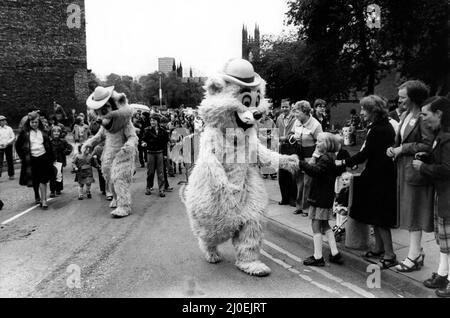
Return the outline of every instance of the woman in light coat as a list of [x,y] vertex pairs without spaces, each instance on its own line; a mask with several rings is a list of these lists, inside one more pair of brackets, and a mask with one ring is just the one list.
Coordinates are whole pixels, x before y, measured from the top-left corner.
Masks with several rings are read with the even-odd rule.
[[407,257],[395,267],[398,272],[409,272],[419,270],[423,266],[425,256],[421,247],[422,232],[432,233],[434,228],[433,215],[433,186],[425,181],[411,166],[417,152],[430,152],[434,135],[433,131],[424,124],[420,116],[420,105],[428,98],[429,90],[422,81],[409,81],[399,86],[399,102],[405,105],[407,110],[402,114],[398,131],[396,135],[395,146],[388,148],[387,155],[395,160],[397,168],[397,208],[399,219],[399,227],[409,231],[409,251]]

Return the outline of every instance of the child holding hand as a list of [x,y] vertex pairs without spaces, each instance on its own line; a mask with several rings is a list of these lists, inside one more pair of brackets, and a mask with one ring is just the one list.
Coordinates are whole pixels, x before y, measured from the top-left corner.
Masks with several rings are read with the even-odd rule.
[[322,234],[327,236],[331,251],[329,261],[338,264],[343,264],[342,255],[339,253],[333,232],[330,227],[329,221],[332,217],[334,200],[335,194],[334,190],[336,178],[338,174],[338,170],[335,164],[335,154],[339,148],[339,141],[337,137],[330,133],[319,133],[317,140],[316,150],[313,155],[313,159],[309,163],[305,161],[300,161],[300,168],[308,175],[312,178],[310,192],[307,200],[311,204],[308,212],[312,227],[314,244],[314,255],[305,260],[303,264],[309,266],[324,266],[325,262],[322,253]]
[[82,145],[80,144],[78,149],[78,153],[75,157],[73,163],[73,168],[76,174],[75,180],[79,185],[79,194],[78,199],[83,201],[84,197],[84,185],[86,185],[86,195],[89,200],[91,197],[91,184],[95,182],[93,175],[93,168],[94,162],[93,157],[91,153],[91,146],[86,146],[83,153],[82,151],[81,153]]

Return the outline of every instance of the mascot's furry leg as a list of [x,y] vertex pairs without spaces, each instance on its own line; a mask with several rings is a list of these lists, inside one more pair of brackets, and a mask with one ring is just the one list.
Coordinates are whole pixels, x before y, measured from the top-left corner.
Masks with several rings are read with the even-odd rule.
[[129,153],[122,150],[116,155],[111,168],[111,181],[113,192],[114,198],[116,201],[117,205],[116,209],[111,212],[111,215],[115,217],[123,217],[127,216],[131,214],[131,195],[130,191],[132,176],[134,169],[134,152]]
[[245,200],[242,204],[242,209],[239,213],[245,220],[239,229],[233,235],[232,242],[236,252],[236,266],[240,269],[248,274],[258,276],[266,276],[271,273],[271,269],[259,260],[260,249],[263,239],[263,228],[261,222],[262,217],[268,204],[268,198],[264,184],[255,168],[251,168],[248,172],[248,178],[246,192],[244,196]]
[[201,250],[202,251],[203,251],[205,255],[206,261],[213,264],[218,263],[223,260],[222,259],[222,258],[218,251],[217,245],[208,243],[204,240],[200,238],[198,238],[199,246]]

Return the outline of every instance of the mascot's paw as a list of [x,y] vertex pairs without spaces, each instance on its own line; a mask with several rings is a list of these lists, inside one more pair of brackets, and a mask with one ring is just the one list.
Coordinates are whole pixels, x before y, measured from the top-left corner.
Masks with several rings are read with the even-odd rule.
[[130,215],[130,212],[127,210],[121,207],[119,207],[111,212],[111,215],[115,218],[122,218]]
[[208,251],[210,252],[206,252],[205,257],[207,262],[214,264],[218,263],[222,261],[222,256],[217,252],[219,251]]
[[271,269],[266,265],[257,259],[256,261],[248,262],[236,262],[236,266],[241,270],[250,275],[256,276],[260,277],[267,276],[271,273]]
[[113,198],[113,199],[110,204],[110,208],[117,208],[117,203],[116,199]]
[[125,146],[121,147],[120,152],[123,152],[125,154],[131,154],[134,150],[136,148],[132,148],[134,147],[127,145],[123,145]]
[[290,171],[288,172],[294,173],[298,171],[299,169],[299,160],[298,156],[294,154],[295,155],[288,156],[284,156],[280,158],[280,167],[284,169]]

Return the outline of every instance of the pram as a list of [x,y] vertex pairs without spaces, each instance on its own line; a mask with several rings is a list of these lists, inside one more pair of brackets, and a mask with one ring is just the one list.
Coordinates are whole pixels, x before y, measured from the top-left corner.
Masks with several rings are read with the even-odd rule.
[[339,226],[337,225],[333,226],[332,230],[334,234],[335,238],[336,241],[339,242],[341,241],[345,234],[345,225],[348,219],[348,213],[346,208],[340,208],[342,209],[335,210],[336,216],[336,217],[341,216],[342,218]]

